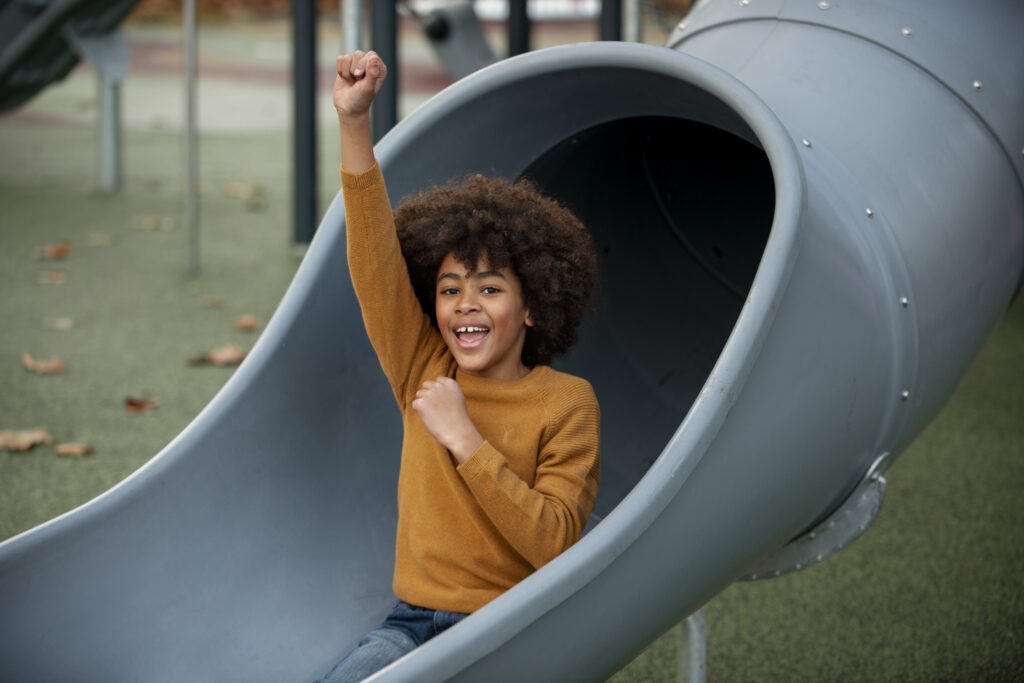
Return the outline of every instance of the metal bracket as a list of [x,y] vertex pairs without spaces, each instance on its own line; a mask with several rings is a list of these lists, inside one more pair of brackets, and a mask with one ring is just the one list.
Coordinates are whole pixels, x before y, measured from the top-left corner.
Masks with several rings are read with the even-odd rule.
[[847,546],[863,534],[874,519],[880,509],[886,486],[886,479],[881,475],[891,460],[889,453],[883,453],[872,465],[859,485],[829,517],[808,532],[791,541],[757,563],[741,580],[757,580],[776,577],[819,563]]
[[120,187],[122,180],[121,100],[121,84],[127,74],[130,61],[130,47],[122,30],[116,29],[101,35],[86,35],[80,33],[69,23],[64,29],[64,37],[77,54],[94,65],[98,75],[98,95],[99,155],[100,189],[105,192],[114,192]]

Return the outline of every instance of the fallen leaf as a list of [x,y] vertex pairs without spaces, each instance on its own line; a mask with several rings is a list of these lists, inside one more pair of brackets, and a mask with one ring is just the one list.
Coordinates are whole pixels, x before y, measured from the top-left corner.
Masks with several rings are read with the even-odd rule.
[[264,188],[257,185],[250,196],[245,201],[245,208],[251,212],[261,212],[267,209],[267,203],[266,194]]
[[62,285],[66,283],[66,273],[63,271],[44,271],[40,273],[39,280],[40,284],[47,284]]
[[149,413],[158,406],[158,400],[154,398],[150,399],[137,397],[126,397],[124,402],[127,412],[132,413]]
[[52,438],[45,429],[33,429],[29,430],[0,430],[0,449],[10,451],[24,452],[40,444],[46,444],[51,443]]
[[36,258],[39,260],[62,260],[68,257],[71,252],[71,246],[69,242],[65,241],[60,243],[45,246],[36,250]]
[[29,353],[23,351],[21,359],[25,368],[33,372],[41,374],[49,374],[67,371],[67,365],[55,357],[45,361],[37,360]]
[[239,330],[246,331],[255,331],[259,326],[259,321],[255,315],[248,314],[237,317],[234,323],[234,327]]
[[203,308],[222,308],[224,304],[223,298],[212,296],[206,296],[201,299],[200,303]]
[[74,326],[74,321],[72,317],[68,316],[60,316],[58,317],[46,318],[44,321],[44,327],[51,329],[64,331],[72,329]]
[[162,231],[169,231],[173,230],[175,226],[174,218],[167,216],[160,217],[151,215],[136,216],[134,220],[133,227],[138,230],[149,231],[159,230]]
[[251,196],[255,190],[254,186],[242,182],[234,181],[225,181],[221,186],[222,191],[227,195],[239,198],[247,198]]
[[156,216],[139,216],[135,217],[133,225],[135,229],[143,230],[147,231],[156,229],[158,224]]
[[55,445],[54,450],[58,455],[74,457],[81,457],[92,451],[92,447],[88,444],[77,442],[69,442]]
[[209,364],[225,366],[228,365],[237,365],[245,358],[246,351],[237,346],[229,344],[225,346],[215,349],[201,356],[188,360],[189,364],[195,365],[204,364]]
[[227,195],[245,200],[245,206],[247,210],[254,212],[259,212],[265,210],[267,205],[265,188],[259,185],[253,185],[236,181],[227,181],[221,184],[222,191]]

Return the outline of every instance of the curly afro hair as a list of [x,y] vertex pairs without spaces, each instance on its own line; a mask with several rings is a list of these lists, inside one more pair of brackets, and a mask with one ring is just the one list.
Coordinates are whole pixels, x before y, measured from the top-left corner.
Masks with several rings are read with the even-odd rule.
[[542,194],[533,183],[523,178],[513,183],[476,174],[460,182],[432,188],[404,199],[395,212],[397,232],[413,285],[422,306],[436,326],[435,304],[437,271],[448,253],[468,268],[474,269],[484,255],[492,268],[509,268],[521,281],[524,301],[535,324],[527,330],[521,361],[528,367],[549,364],[553,358],[568,351],[577,341],[577,330],[589,303],[597,278],[596,258],[589,233],[573,212]]

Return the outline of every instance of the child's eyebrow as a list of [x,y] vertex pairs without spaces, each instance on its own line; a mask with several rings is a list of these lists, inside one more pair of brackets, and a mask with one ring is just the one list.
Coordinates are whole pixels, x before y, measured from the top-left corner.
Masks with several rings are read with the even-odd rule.
[[[507,278],[499,271],[487,271],[469,274],[469,279],[485,279],[491,277],[497,277],[506,280]],[[439,282],[445,279],[450,279],[458,281],[462,281],[464,277],[456,273],[450,272],[439,274],[437,281]]]
[[504,275],[501,272],[492,270],[493,271],[487,271],[474,274],[471,277],[474,279],[484,279],[492,277],[497,277],[502,279],[506,279]]

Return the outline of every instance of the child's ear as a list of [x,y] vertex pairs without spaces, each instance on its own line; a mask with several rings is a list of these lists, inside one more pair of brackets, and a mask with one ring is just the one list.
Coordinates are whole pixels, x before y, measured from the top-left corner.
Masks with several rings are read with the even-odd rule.
[[527,327],[531,327],[536,326],[529,311],[527,310],[524,323]]

